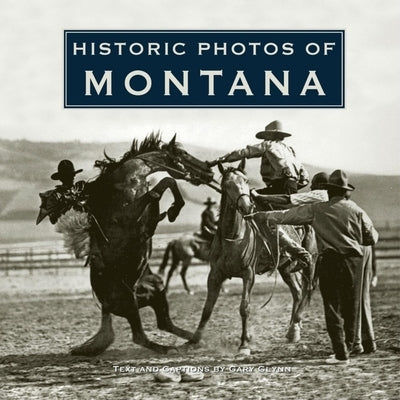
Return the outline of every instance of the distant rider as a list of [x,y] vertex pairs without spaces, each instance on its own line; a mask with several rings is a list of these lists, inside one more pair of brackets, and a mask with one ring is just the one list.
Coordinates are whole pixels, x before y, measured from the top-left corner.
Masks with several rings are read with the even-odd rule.
[[217,224],[218,222],[215,216],[213,209],[216,203],[214,200],[209,197],[203,204],[207,206],[205,210],[201,213],[201,237],[210,242],[212,241],[214,237],[217,230]]

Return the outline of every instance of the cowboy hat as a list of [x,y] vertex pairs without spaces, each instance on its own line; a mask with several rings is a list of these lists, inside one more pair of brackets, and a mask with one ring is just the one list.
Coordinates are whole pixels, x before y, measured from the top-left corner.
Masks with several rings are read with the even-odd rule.
[[311,183],[311,189],[317,188],[323,186],[324,186],[328,183],[329,179],[329,177],[327,173],[323,172],[319,172],[313,176]]
[[208,199],[202,204],[209,205],[211,205],[216,204],[216,200],[215,202],[211,197],[206,198]]
[[268,140],[283,139],[286,137],[288,137],[292,135],[290,134],[282,131],[282,125],[280,121],[276,120],[268,124],[265,128],[265,130],[261,131],[256,134],[256,138],[261,139]]
[[69,160],[63,160],[58,164],[57,171],[51,175],[51,179],[54,180],[62,180],[62,178],[70,176],[74,176],[79,173],[83,171],[83,169],[81,169],[75,170],[73,163]]
[[341,188],[347,190],[353,191],[355,188],[354,186],[348,183],[348,178],[345,172],[341,170],[335,170],[329,177],[328,183],[324,185],[328,188],[332,187],[333,188]]

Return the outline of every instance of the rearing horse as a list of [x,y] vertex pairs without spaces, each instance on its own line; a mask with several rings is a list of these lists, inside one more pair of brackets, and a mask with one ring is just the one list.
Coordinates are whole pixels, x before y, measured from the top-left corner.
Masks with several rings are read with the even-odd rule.
[[[208,276],[207,289],[207,296],[199,325],[193,336],[183,347],[188,347],[199,342],[219,295],[222,283],[228,278],[237,277],[243,279],[243,288],[240,306],[240,313],[242,321],[242,333],[239,351],[247,354],[251,353],[249,347],[248,322],[250,311],[250,297],[255,279],[255,274],[263,273],[266,269],[266,264],[272,264],[273,258],[266,250],[264,239],[252,228],[250,222],[246,221],[242,215],[247,215],[252,213],[254,206],[250,198],[248,180],[244,172],[245,160],[243,160],[237,169],[230,167],[226,169],[221,164],[217,164],[222,175],[221,187],[222,191],[219,222],[217,232],[211,247],[210,260],[211,269]],[[282,260],[277,267],[284,281],[289,285],[293,298],[293,310],[288,335],[289,340],[296,341],[300,338],[293,337],[293,331],[299,329],[302,315],[309,292],[309,287],[307,283],[311,282],[311,276],[307,276],[300,285],[297,273],[289,273],[290,268],[286,268],[288,260]],[[311,266],[307,273],[311,275],[315,269]]]
[[[131,325],[134,342],[159,352],[167,352],[170,347],[151,342],[144,333],[139,313],[139,307],[150,306],[156,311],[157,327],[185,338],[191,337],[191,333],[175,326],[170,319],[167,300],[161,278],[151,273],[148,262],[151,255],[151,239],[159,221],[167,215],[172,223],[185,203],[173,178],[163,178],[152,190],[147,191],[146,176],[157,171],[165,171],[175,178],[187,180],[194,184],[208,183],[212,181],[213,174],[206,164],[190,155],[174,139],[168,144],[164,144],[159,135],[152,134],[140,144],[135,140],[130,150],[118,161],[107,157],[95,164],[101,171],[97,179],[87,185],[87,206],[93,221],[90,228],[90,249],[89,258],[91,286],[102,307],[102,320],[100,329],[97,334],[83,344],[72,349],[71,353],[77,355],[93,355],[101,353],[112,343],[114,336],[111,323],[111,314],[125,317]],[[174,197],[174,202],[166,213],[160,214],[159,201],[166,189],[170,189]]]

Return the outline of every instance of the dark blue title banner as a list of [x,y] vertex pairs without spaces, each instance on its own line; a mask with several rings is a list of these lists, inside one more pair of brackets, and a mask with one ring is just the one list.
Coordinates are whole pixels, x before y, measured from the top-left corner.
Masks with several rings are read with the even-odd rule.
[[65,31],[64,88],[64,107],[69,108],[103,107],[162,108],[174,107],[241,108],[286,108],[299,107],[344,108],[344,30],[329,31]]

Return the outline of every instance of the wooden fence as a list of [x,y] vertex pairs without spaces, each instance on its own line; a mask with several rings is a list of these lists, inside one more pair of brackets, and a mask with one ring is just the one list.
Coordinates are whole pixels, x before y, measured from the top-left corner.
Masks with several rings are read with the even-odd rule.
[[[59,269],[64,268],[82,267],[84,264],[84,259],[77,260],[74,255],[66,252],[61,241],[58,242],[21,244],[7,245],[0,246],[0,269],[6,277],[11,270],[27,270],[32,274],[34,270],[54,269],[57,273]],[[400,260],[400,234],[391,232],[386,232],[381,238],[376,247],[376,254],[377,260]],[[161,262],[167,243],[174,238],[178,237],[179,235],[164,234],[155,236],[153,242],[153,253],[150,262],[152,266],[158,266]],[[201,264],[201,262],[194,260],[193,264]]]

